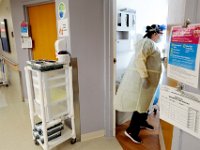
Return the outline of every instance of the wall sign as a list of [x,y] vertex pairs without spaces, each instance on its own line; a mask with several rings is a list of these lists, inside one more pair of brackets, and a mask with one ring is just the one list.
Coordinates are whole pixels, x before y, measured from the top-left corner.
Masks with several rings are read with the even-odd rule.
[[58,14],[60,19],[64,19],[65,18],[66,10],[65,4],[62,2],[60,4],[59,2],[58,9]]
[[64,37],[69,36],[69,30],[68,23],[68,19],[66,18],[67,19],[59,20],[58,21],[58,37]]
[[26,49],[24,48],[32,48],[32,38],[30,37],[21,37],[21,40],[22,48]]
[[177,89],[167,86],[161,86],[160,91],[159,103],[160,109],[160,118],[179,128],[192,135],[198,138],[200,138],[200,96],[189,92],[183,91],[177,91]]
[[24,21],[21,23],[21,36],[26,37],[30,36],[28,34],[28,23]]
[[198,88],[199,78],[199,73],[200,53],[200,39],[199,41],[200,35],[200,25],[190,25],[186,28],[184,28],[180,26],[174,27],[172,29],[171,36],[171,40],[169,53],[168,62],[168,77],[169,77],[176,80],[193,87]]

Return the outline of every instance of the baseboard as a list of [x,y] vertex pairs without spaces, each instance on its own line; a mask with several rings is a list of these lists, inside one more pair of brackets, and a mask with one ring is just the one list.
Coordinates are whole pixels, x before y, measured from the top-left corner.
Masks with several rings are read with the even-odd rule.
[[84,134],[81,135],[81,140],[82,142],[85,141],[91,140],[97,138],[104,137],[105,133],[105,131],[103,130],[98,130],[100,131],[91,132]]
[[166,150],[166,147],[165,146],[163,134],[161,126],[160,125],[159,134],[159,138],[160,146],[160,150]]

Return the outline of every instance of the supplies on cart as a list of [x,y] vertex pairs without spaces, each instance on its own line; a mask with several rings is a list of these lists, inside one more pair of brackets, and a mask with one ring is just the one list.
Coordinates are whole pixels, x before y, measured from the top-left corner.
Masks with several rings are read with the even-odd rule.
[[[47,135],[50,135],[55,132],[59,130],[60,129],[61,131],[64,127],[63,123],[61,122],[59,122],[55,124],[51,124],[51,126],[48,126],[47,124]],[[33,131],[37,131],[40,135],[43,135],[42,126],[42,122],[37,123],[35,125],[35,129],[34,127]]]
[[[62,122],[60,122],[47,128],[47,131],[48,141],[50,141],[56,138],[61,136],[61,132],[64,128],[64,126]],[[38,142],[39,140],[42,144],[44,143],[44,139],[43,134],[44,133],[42,129],[42,122],[37,123],[35,124],[35,128],[33,130],[33,135]]]
[[31,61],[27,61],[27,64],[31,66],[33,69],[43,71],[41,72],[46,71],[53,70],[63,68],[63,63],[59,63],[53,60],[29,60]]

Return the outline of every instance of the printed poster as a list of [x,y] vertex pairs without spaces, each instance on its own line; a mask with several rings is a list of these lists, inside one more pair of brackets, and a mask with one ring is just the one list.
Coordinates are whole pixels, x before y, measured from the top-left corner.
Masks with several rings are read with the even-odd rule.
[[29,32],[28,29],[29,31],[28,27],[28,23],[24,21],[21,23],[21,36],[24,37],[28,37],[29,36],[28,33]]
[[169,77],[183,83],[198,89],[199,77],[199,73],[200,53],[200,39],[199,41],[200,35],[200,25],[190,25],[186,28],[184,28],[180,26],[178,27],[172,27],[171,38],[170,48],[169,52],[167,73],[168,77]]
[[64,3],[65,2],[60,2],[58,6],[58,14],[60,19],[64,19],[66,14],[66,7]]
[[22,37],[21,40],[22,48],[32,48],[32,38],[30,37]]
[[189,92],[183,91],[178,91],[176,90],[178,89],[167,86],[161,86],[160,91],[159,103],[160,109],[160,119],[164,120],[169,123],[175,126],[192,135],[198,138],[200,138],[200,96]]
[[66,19],[58,20],[58,37],[65,37],[69,36],[69,29],[68,22],[69,24],[67,17]]

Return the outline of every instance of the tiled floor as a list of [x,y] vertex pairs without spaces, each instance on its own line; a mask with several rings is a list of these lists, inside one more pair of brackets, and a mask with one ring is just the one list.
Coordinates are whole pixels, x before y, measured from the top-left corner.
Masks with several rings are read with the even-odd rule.
[[[20,96],[17,96],[16,90],[13,89],[12,85],[8,87],[0,87],[0,150],[41,150],[43,149],[39,146],[35,146],[35,145],[32,139],[31,132],[31,127],[30,123],[28,105],[21,100]],[[84,142],[77,142],[76,144],[72,145],[71,145],[69,141],[66,142],[62,144],[55,148],[53,149],[56,150],[65,150],[63,149],[72,150],[122,150],[121,146],[120,145],[115,138],[109,138],[101,137],[103,138],[99,138],[92,140]]]

